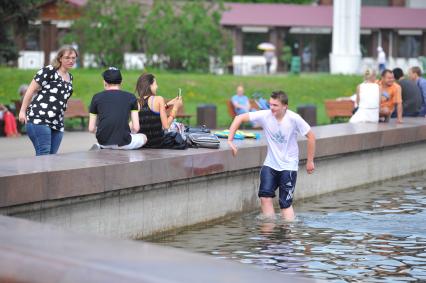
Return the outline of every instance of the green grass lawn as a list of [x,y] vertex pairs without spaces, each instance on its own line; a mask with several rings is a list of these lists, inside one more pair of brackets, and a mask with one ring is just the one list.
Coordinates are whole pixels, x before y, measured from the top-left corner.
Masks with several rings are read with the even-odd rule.
[[[256,76],[243,76],[184,73],[178,73],[159,71],[155,73],[159,87],[158,94],[170,99],[176,96],[178,88],[182,88],[185,107],[185,112],[195,114],[190,123],[196,124],[196,109],[199,104],[217,104],[218,122],[218,127],[228,127],[231,121],[227,111],[226,102],[235,92],[236,86],[241,83],[245,86],[246,95],[250,97],[255,92],[262,92],[266,99],[273,90],[285,90],[289,96],[289,108],[296,111],[298,105],[307,104],[313,104],[317,106],[317,116],[318,124],[328,124],[329,120],[325,113],[323,100],[344,96],[349,96],[353,94],[357,85],[362,80],[360,76],[346,76],[323,74],[303,74],[299,76],[290,75]],[[103,89],[101,74],[102,70],[96,69],[77,69],[72,71],[74,78],[74,98],[82,99],[86,105],[90,103],[92,96]],[[22,70],[11,68],[0,68],[0,103],[9,103],[18,97],[17,89],[21,84],[30,82],[37,70]],[[142,73],[139,71],[123,71],[123,89],[135,94],[135,86],[138,76]]]

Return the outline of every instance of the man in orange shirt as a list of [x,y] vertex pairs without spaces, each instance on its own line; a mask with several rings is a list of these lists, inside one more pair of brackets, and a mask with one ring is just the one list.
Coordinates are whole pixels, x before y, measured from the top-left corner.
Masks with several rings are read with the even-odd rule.
[[391,115],[394,111],[396,104],[397,116],[397,122],[402,124],[402,103],[401,88],[395,81],[394,76],[392,71],[386,68],[382,73],[380,82],[378,82],[381,89],[380,118],[384,117],[384,121],[388,121]]

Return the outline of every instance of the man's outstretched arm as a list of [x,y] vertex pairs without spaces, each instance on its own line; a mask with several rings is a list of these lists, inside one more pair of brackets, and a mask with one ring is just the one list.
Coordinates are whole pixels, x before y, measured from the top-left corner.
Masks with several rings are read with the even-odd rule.
[[314,163],[315,149],[315,136],[312,130],[311,130],[306,134],[307,140],[307,157],[306,170],[308,174],[312,174],[314,171],[315,167]]
[[236,156],[238,150],[236,146],[235,146],[233,142],[234,136],[236,132],[239,128],[242,122],[249,122],[249,113],[245,113],[235,117],[230,127],[228,139],[228,143],[231,148],[232,152],[233,155]]

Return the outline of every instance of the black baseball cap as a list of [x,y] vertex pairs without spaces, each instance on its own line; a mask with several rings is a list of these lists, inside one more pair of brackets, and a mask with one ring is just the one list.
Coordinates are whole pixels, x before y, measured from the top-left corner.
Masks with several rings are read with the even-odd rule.
[[122,80],[122,78],[121,73],[119,69],[115,67],[110,67],[102,73],[102,76],[106,83],[111,84],[121,84]]

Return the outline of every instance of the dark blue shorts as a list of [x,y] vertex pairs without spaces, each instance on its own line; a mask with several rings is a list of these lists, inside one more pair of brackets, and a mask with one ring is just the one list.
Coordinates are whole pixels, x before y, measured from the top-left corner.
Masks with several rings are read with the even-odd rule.
[[267,166],[262,166],[260,174],[260,183],[258,197],[267,197],[274,198],[276,189],[279,188],[279,204],[281,209],[290,207],[292,205],[293,197],[294,192],[296,183],[297,175],[297,171],[278,171],[271,168]]

